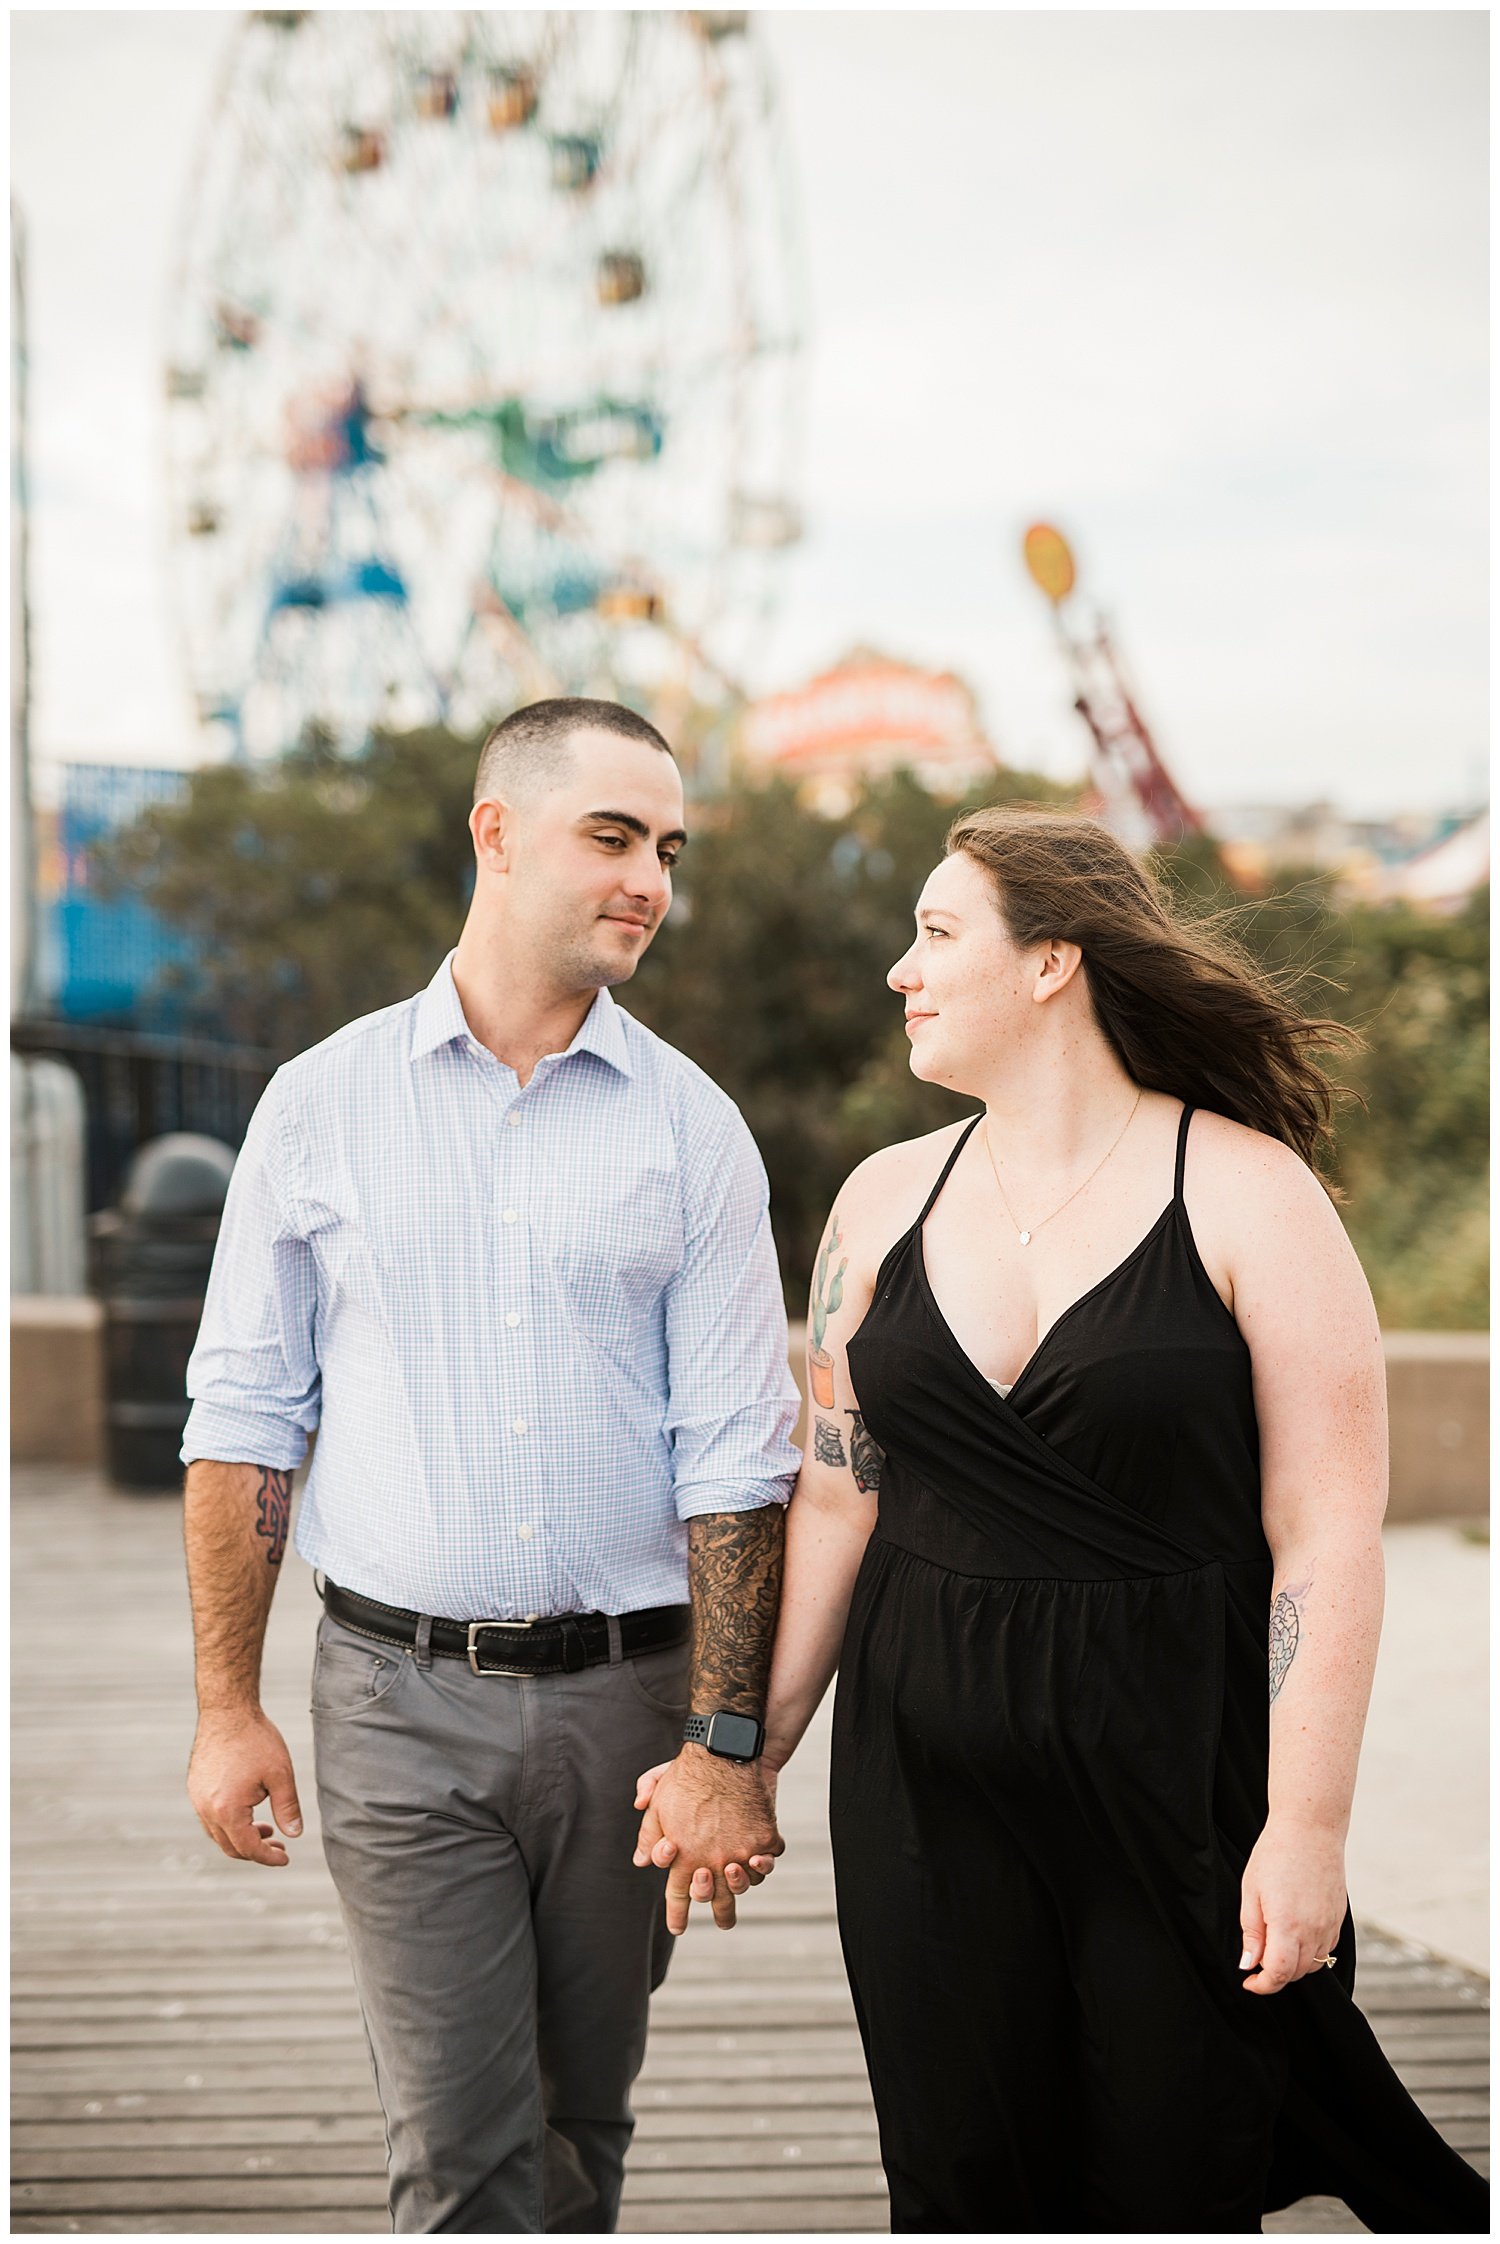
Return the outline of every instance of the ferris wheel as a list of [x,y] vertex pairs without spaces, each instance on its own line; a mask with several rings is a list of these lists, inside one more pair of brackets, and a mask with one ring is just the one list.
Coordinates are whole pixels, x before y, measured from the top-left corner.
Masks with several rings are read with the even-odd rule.
[[167,378],[169,502],[178,601],[199,715],[251,759],[280,754],[315,726],[352,751],[374,730],[443,721],[465,730],[547,692],[603,692],[668,720],[730,703],[768,609],[777,549],[794,540],[799,281],[774,96],[756,36],[742,13],[319,12],[256,12],[237,33],[193,185],[171,320]]

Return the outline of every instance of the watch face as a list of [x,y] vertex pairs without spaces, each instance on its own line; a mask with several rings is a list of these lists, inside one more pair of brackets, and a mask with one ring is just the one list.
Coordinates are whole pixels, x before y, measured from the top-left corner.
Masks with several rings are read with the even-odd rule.
[[745,1760],[754,1759],[760,1751],[761,1739],[760,1725],[755,1719],[728,1712],[716,1712],[711,1718],[708,1741],[710,1750],[721,1756]]

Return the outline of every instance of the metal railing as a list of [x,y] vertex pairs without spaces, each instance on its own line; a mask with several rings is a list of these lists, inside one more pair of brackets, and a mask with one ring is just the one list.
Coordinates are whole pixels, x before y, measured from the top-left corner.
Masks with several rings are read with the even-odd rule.
[[169,1131],[199,1131],[239,1148],[253,1110],[277,1063],[269,1051],[197,1038],[39,1019],[13,1021],[10,1040],[14,1052],[54,1057],[77,1071],[83,1086],[87,1118],[86,1141],[87,1204],[91,1213],[112,1204],[133,1153],[146,1141]]

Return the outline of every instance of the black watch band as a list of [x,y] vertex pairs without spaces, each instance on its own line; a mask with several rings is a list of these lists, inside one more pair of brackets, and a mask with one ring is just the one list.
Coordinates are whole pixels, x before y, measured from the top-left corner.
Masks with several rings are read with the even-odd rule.
[[709,1715],[689,1714],[685,1720],[683,1742],[701,1745],[712,1754],[739,1763],[749,1763],[760,1757],[765,1745],[765,1726],[756,1718],[722,1710]]

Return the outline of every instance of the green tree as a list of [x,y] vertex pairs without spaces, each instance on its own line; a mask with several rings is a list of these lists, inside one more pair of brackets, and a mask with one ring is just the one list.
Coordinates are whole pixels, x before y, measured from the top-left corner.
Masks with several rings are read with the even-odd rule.
[[1330,1179],[1340,1194],[1340,1210],[1387,1328],[1474,1329],[1488,1323],[1489,891],[1478,891],[1455,916],[1426,915],[1400,903],[1381,906],[1337,902],[1327,873],[1286,868],[1271,894],[1248,903],[1233,900],[1201,849],[1167,852],[1160,862],[1168,881],[1189,911],[1227,913],[1249,955],[1282,978],[1304,1012],[1334,1018],[1359,1032],[1363,1048],[1324,1058],[1341,1093]]
[[290,1057],[357,1016],[405,997],[424,983],[455,938],[472,883],[472,848],[466,828],[479,742],[435,730],[377,739],[357,763],[314,739],[272,766],[212,766],[193,773],[183,800],[155,806],[96,855],[106,882],[131,889],[192,940],[196,964],[183,983],[195,1019],[213,1033]]

